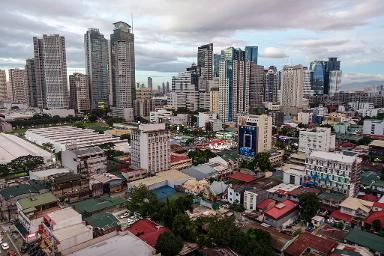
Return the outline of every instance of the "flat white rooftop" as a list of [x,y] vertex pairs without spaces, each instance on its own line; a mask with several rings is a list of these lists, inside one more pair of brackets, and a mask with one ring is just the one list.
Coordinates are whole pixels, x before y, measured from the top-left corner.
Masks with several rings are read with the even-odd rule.
[[69,169],[65,168],[52,168],[54,169],[49,169],[38,171],[30,171],[29,175],[31,180],[42,180],[50,176],[63,173],[69,173],[70,171]]
[[147,256],[154,255],[154,249],[148,245],[143,241],[129,232],[125,235],[117,235],[113,237],[78,251],[68,255],[75,256],[103,256],[107,255],[120,256]]
[[21,156],[33,155],[34,156],[42,156],[46,162],[51,159],[51,154],[39,147],[17,136],[8,134],[0,133],[0,164],[5,164]]
[[275,193],[277,191],[281,190],[286,192],[290,192],[294,190],[295,189],[300,187],[300,185],[288,184],[280,183],[282,184],[276,185],[277,186],[271,188],[266,191],[270,193]]
[[318,158],[330,161],[334,161],[346,163],[351,164],[356,160],[356,156],[351,156],[345,155],[341,153],[326,152],[320,151],[314,151],[310,153],[310,158]]

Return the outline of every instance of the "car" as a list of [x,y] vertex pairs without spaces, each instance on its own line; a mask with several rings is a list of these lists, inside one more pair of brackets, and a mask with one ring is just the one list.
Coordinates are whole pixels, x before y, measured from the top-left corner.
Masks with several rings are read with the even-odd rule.
[[5,242],[1,244],[1,248],[4,250],[8,250],[10,248],[8,243]]

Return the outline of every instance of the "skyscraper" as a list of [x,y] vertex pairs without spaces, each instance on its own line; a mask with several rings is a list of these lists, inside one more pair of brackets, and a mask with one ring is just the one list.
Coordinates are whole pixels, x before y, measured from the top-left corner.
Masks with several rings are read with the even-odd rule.
[[166,83],[166,93],[169,93],[170,91],[170,85],[168,80]]
[[338,92],[340,88],[341,84],[342,71],[338,70],[331,70],[329,74],[329,93],[327,93],[331,96],[335,96],[333,95]]
[[251,61],[255,63],[256,65],[258,62],[258,46],[246,46],[245,49],[245,60],[247,61]]
[[323,95],[325,90],[325,83],[326,71],[327,65],[325,61],[313,61],[310,63],[311,81],[311,87],[315,94],[316,95]]
[[5,70],[0,70],[0,102],[6,101],[8,98],[7,87],[6,78],[6,74]]
[[213,57],[213,76],[215,77],[219,77],[219,71],[220,65],[221,55],[219,54],[214,54]]
[[249,105],[249,84],[246,80],[246,71],[245,52],[242,50],[231,47],[222,51],[220,64],[219,79],[219,110],[218,110],[220,119],[224,122],[236,122],[238,114],[248,113]]
[[326,63],[327,63],[325,75],[325,79],[324,94],[327,94],[328,96],[330,89],[330,72],[333,71],[340,71],[340,61],[337,60],[337,57],[330,57]]
[[43,35],[43,38],[33,37],[34,47],[34,58],[36,82],[37,99],[38,107],[49,109],[61,109],[69,107],[69,99],[67,75],[65,41],[64,37],[56,34],[57,35]]
[[208,80],[212,80],[213,78],[213,43],[208,44],[204,45],[198,47],[197,61],[197,65],[200,69],[200,74],[199,89],[203,89],[207,91],[208,84]]
[[26,79],[26,86],[27,86],[29,106],[33,107],[37,107],[38,106],[36,82],[35,69],[35,64],[34,59],[28,59],[27,58],[25,67]]
[[122,117],[129,121],[133,119],[133,102],[135,99],[135,94],[136,90],[135,85],[135,65],[134,42],[134,35],[131,31],[131,26],[124,22],[121,21],[114,23],[115,28],[113,34],[111,34],[111,56],[113,103],[114,108],[112,113],[116,116]]
[[12,97],[13,103],[24,104],[28,104],[28,99],[27,90],[26,79],[25,70],[23,69],[10,69],[9,72],[9,79],[12,90]]
[[70,88],[70,108],[75,110],[78,114],[80,112],[89,111],[90,109],[90,101],[89,94],[90,96],[89,87],[89,79],[88,75],[86,75],[79,73],[73,73],[75,74],[69,76]]
[[199,102],[198,78],[199,76],[198,69],[196,65],[193,65],[185,71],[180,73],[172,78],[172,90],[171,97],[172,105],[177,109],[187,109],[191,111],[195,111],[198,110]]
[[277,103],[278,101],[279,80],[279,77],[277,69],[275,66],[270,66],[266,72],[265,75],[265,101],[270,102]]
[[152,77],[148,77],[148,90],[149,88],[152,92],[153,88],[153,84]]
[[309,97],[314,95],[315,94],[313,88],[312,90],[311,78],[311,74],[312,74],[310,70],[309,71],[307,67],[304,67],[304,82],[303,93],[303,97]]
[[260,65],[258,65],[252,60],[250,61],[246,61],[246,64],[247,70],[245,74],[246,78],[246,83],[249,84],[249,110],[253,110],[259,107],[263,106],[265,90],[265,78],[264,67]]
[[295,114],[302,109],[303,101],[303,95],[305,71],[304,67],[301,65],[289,66],[287,65],[283,67],[282,78],[282,103],[283,111],[289,113]]
[[91,109],[104,108],[108,108],[109,106],[110,83],[109,70],[109,61],[108,40],[95,28],[91,28],[85,33],[84,38],[85,53],[86,65],[86,73],[89,78],[90,95]]

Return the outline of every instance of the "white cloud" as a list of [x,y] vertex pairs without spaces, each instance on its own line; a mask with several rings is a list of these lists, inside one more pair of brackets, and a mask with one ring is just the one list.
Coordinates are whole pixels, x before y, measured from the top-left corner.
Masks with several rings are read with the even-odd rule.
[[268,48],[263,48],[259,56],[263,58],[287,58],[288,56],[284,51],[278,48],[272,47],[266,47]]

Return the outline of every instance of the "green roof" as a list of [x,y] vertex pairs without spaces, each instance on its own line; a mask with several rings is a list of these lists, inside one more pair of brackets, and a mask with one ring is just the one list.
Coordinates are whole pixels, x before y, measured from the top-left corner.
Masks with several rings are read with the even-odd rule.
[[318,195],[318,196],[320,200],[325,200],[337,202],[344,200],[347,197],[343,194],[337,193],[324,192]]
[[346,255],[351,256],[361,256],[361,254],[357,252],[345,250],[336,249],[334,252],[334,254],[339,255],[348,256]]
[[384,180],[376,180],[373,185],[373,186],[380,187],[384,187]]
[[365,186],[369,186],[372,185],[373,181],[379,180],[380,178],[376,172],[370,171],[363,171],[361,174],[361,181],[360,179],[361,184]]
[[81,180],[82,178],[80,174],[70,173],[64,173],[64,174],[54,177],[54,183],[56,184],[60,184],[68,182],[73,181]]
[[239,155],[237,151],[238,150],[224,150],[222,151],[217,153],[217,155],[218,155],[224,159],[226,161],[237,161],[239,159]]
[[18,200],[18,202],[22,208],[22,210],[25,214],[30,213],[36,211],[36,207],[37,207],[53,203],[58,201],[58,200],[51,192],[47,192],[49,193],[46,193],[34,196],[30,198],[25,198]]
[[103,211],[103,210],[111,208],[118,205],[125,204],[127,203],[126,199],[121,198],[117,197],[117,198],[110,197],[106,196],[108,197],[102,197],[97,199],[93,198],[82,201],[77,203],[73,205],[74,209],[81,214],[87,214],[91,215],[95,213]]
[[115,216],[110,213],[105,213],[101,212],[103,213],[98,213],[93,215],[93,216],[86,218],[85,221],[94,228],[98,228],[103,230],[107,230],[111,228],[117,228],[115,227],[119,226],[118,221]]
[[366,247],[369,249],[374,251],[383,253],[384,251],[384,238],[358,229],[352,229],[347,235],[344,239],[352,243],[357,244],[361,246]]
[[21,184],[13,186],[8,187],[1,190],[0,191],[0,195],[6,200],[26,194],[38,194],[40,190],[47,189],[49,188],[45,182],[35,181],[31,181],[30,184]]

